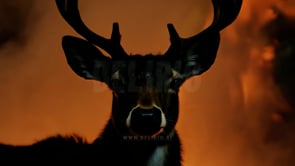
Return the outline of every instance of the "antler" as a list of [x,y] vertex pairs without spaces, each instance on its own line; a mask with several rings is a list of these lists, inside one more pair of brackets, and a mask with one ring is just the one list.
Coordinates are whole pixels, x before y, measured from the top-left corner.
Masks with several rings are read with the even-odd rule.
[[182,59],[188,63],[192,64],[196,71],[193,71],[193,75],[201,74],[210,68],[210,66],[214,63],[219,44],[220,38],[219,31],[220,31],[229,25],[235,20],[239,13],[242,4],[242,0],[212,0],[213,5],[214,9],[214,17],[213,21],[209,27],[201,32],[191,37],[187,38],[180,38],[172,23],[167,25],[170,36],[170,40],[171,44],[165,55],[173,59]]
[[83,22],[79,13],[78,6],[78,0],[56,0],[56,3],[60,13],[63,17],[74,30],[90,42],[98,46],[104,50],[112,56],[112,58],[118,58],[123,55],[123,56],[127,56],[127,54],[124,50],[120,43],[121,37],[119,30],[119,24],[114,22],[113,27],[112,34],[110,39],[107,39],[101,36],[100,36],[89,29]]

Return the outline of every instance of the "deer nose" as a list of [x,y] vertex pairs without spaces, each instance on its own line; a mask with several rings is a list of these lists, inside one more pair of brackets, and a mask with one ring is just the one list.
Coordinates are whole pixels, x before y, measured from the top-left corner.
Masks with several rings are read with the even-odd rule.
[[145,108],[138,106],[134,108],[133,108],[129,114],[129,115],[126,121],[127,127],[129,127],[133,133],[140,135],[153,135],[159,132],[162,128],[166,126],[166,121],[165,116],[161,109],[159,107],[155,106],[154,106],[150,108]]

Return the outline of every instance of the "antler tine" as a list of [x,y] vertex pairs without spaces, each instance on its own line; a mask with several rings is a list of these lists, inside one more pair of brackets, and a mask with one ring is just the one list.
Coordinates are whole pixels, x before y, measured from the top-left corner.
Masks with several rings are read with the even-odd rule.
[[213,21],[210,27],[207,28],[212,28],[217,30],[219,31],[223,29],[232,23],[237,17],[240,11],[242,3],[242,0],[212,0],[214,11],[214,16]]
[[214,63],[217,53],[219,45],[220,39],[220,31],[229,25],[235,20],[239,13],[242,4],[242,0],[212,0],[213,5],[214,9],[214,18],[210,26],[201,32],[188,38],[182,38],[180,37],[172,24],[168,24],[168,29],[171,43],[169,48],[164,55],[172,61],[170,62],[176,63],[181,62],[181,65],[175,65],[179,67],[177,69],[186,79],[194,75],[199,75],[203,73],[209,69]]
[[109,39],[100,36],[89,29],[82,20],[78,9],[78,0],[56,0],[56,3],[59,11],[62,16],[73,29],[82,36],[90,42],[98,46],[104,50],[112,56],[112,58],[118,58],[120,57],[117,57],[122,55],[127,56],[127,54],[122,47],[120,43],[121,37],[119,30],[119,26],[118,23],[114,23],[111,38]]
[[180,39],[179,35],[176,30],[174,26],[172,25],[174,24],[168,24],[167,27],[169,32],[171,45],[178,44],[181,38]]
[[213,5],[214,9],[214,18],[210,26],[202,32],[188,38],[180,38],[177,32],[172,24],[168,24],[168,28],[169,32],[171,45],[165,54],[165,55],[174,56],[175,51],[178,50],[184,49],[186,48],[185,44],[190,44],[195,42],[199,42],[200,38],[201,38],[202,34],[208,34],[208,32],[215,32],[217,33],[229,25],[235,20],[239,13],[242,4],[242,0],[212,0]]
[[198,34],[195,35],[189,38],[185,39],[187,43],[195,42],[199,40],[203,36],[210,34],[212,36],[213,33],[218,33],[218,37],[219,35],[219,31],[223,30],[225,28],[233,22],[237,17],[240,11],[242,3],[242,0],[212,0],[214,12],[214,15],[213,20],[210,26]]

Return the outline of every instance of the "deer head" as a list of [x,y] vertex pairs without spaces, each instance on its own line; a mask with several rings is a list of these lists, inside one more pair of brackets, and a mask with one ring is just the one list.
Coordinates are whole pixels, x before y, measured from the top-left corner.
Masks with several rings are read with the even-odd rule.
[[[164,55],[153,56],[155,55],[129,55],[125,52],[120,43],[120,35],[118,23],[114,23],[112,33],[109,39],[101,36],[90,30],[82,21],[78,9],[78,4],[77,0],[56,0],[57,6],[62,16],[73,29],[81,35],[84,39],[72,36],[64,36],[62,40],[62,44],[67,61],[72,70],[78,75],[84,79],[100,81],[106,83],[113,93],[112,110],[111,120],[113,125],[118,133],[122,135],[141,135],[148,136],[172,134],[178,118],[178,91],[183,82],[192,76],[199,75],[208,70],[215,60],[220,40],[220,31],[233,22],[236,18],[240,10],[242,0],[212,0],[214,7],[214,19],[212,23],[208,28],[197,34],[188,38],[181,38],[176,31],[172,24],[168,24],[171,45]],[[96,46],[107,52],[111,57],[105,56]]]

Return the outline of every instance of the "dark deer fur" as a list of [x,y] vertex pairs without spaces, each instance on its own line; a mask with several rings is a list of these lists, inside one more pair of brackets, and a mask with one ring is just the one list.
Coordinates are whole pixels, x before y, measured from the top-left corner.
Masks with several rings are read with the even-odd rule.
[[[72,163],[80,162],[101,165],[157,166],[181,166],[181,144],[175,128],[178,117],[178,90],[185,80],[195,75],[199,75],[208,70],[214,62],[218,49],[220,38],[219,32],[235,20],[240,10],[242,0],[212,0],[214,7],[214,19],[211,25],[200,33],[188,38],[180,38],[172,24],[168,24],[171,45],[164,55],[129,55],[125,52],[120,43],[119,23],[113,23],[113,30],[110,40],[102,37],[91,31],[82,21],[78,11],[77,0],[56,0],[57,6],[62,16],[84,39],[71,36],[63,36],[62,45],[69,65],[75,73],[83,78],[100,81],[106,83],[113,93],[112,110],[112,115],[101,135],[92,143],[86,143],[80,138],[75,136],[65,137],[59,136],[46,139],[29,146],[19,147],[0,145],[0,160],[31,162],[37,163],[39,159],[43,162],[53,163],[63,160]],[[97,46],[106,51],[111,57],[104,56],[96,47]]]

